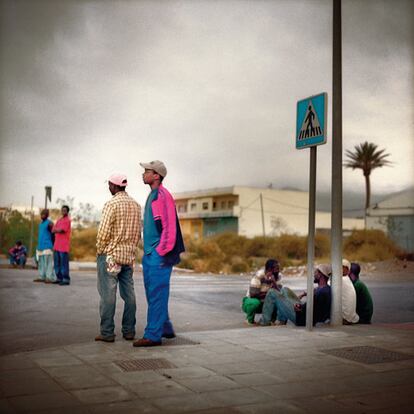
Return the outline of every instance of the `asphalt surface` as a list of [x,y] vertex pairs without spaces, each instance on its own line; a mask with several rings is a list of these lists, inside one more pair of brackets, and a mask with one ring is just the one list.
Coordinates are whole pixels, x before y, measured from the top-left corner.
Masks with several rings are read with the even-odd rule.
[[[6,354],[90,341],[99,333],[98,297],[95,272],[71,272],[72,284],[68,286],[48,285],[31,282],[37,275],[36,270],[0,269],[0,354]],[[183,332],[238,328],[243,327],[244,317],[240,308],[241,300],[247,289],[250,276],[227,276],[193,275],[173,275],[172,280],[170,302],[170,314],[177,332]],[[400,281],[369,278],[365,281],[373,296],[375,309],[373,322],[388,324],[414,322],[414,278]],[[141,273],[134,275],[137,300],[137,336],[141,336],[145,326],[146,306]],[[302,278],[284,278],[283,284],[301,292],[306,286],[306,280]],[[116,334],[121,338],[120,327],[122,308],[122,301],[118,295],[116,321]]]

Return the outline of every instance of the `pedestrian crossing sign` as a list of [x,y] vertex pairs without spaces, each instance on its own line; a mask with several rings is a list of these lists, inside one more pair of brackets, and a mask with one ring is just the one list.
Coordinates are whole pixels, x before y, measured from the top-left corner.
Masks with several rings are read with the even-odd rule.
[[327,93],[320,93],[322,94],[312,96],[297,102],[296,147],[297,149],[301,149],[323,144],[325,144],[327,139]]

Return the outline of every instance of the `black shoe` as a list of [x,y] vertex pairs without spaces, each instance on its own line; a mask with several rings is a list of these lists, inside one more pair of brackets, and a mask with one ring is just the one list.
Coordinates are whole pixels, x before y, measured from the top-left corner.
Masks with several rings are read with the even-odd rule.
[[113,343],[115,340],[115,335],[111,336],[107,336],[107,337],[100,335],[99,335],[95,337],[95,341],[99,341]]
[[60,287],[61,286],[65,286],[70,285],[70,282],[66,282],[60,281],[62,282],[59,282]]
[[174,333],[164,334],[163,333],[162,338],[171,339],[172,339],[176,338],[176,334],[173,332]]
[[123,334],[123,338],[126,340],[134,340],[135,338],[135,333],[125,333],[127,334]]

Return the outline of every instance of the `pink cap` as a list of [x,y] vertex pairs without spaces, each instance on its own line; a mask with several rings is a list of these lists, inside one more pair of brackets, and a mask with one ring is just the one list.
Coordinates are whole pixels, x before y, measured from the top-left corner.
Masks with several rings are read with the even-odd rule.
[[126,175],[122,174],[113,174],[109,177],[108,181],[116,185],[123,187],[127,186],[127,179]]

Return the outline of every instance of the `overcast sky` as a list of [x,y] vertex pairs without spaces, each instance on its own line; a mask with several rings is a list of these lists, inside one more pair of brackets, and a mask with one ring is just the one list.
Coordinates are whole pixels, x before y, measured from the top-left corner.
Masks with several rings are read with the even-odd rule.
[[[0,80],[1,101],[0,136],[0,206],[12,203],[29,205],[31,195],[35,195],[35,204],[42,205],[45,185],[53,186],[53,202],[57,197],[74,196],[76,202],[90,202],[99,208],[109,197],[105,180],[112,172],[122,172],[128,175],[130,193],[142,203],[149,191],[142,183],[140,161],[163,160],[169,170],[164,186],[175,192],[232,185],[245,185],[307,188],[309,150],[295,150],[296,101],[325,90],[332,102],[332,1],[301,0],[233,1],[228,0],[148,1],[54,1],[1,1]],[[343,0],[343,134],[344,150],[367,140],[390,152],[394,167],[375,170],[372,175],[373,193],[398,191],[412,185],[414,180],[413,29],[414,2],[398,0]],[[331,179],[331,117],[329,108],[328,144],[318,148],[318,189],[329,192]],[[365,190],[361,171],[344,170],[344,190]]]

